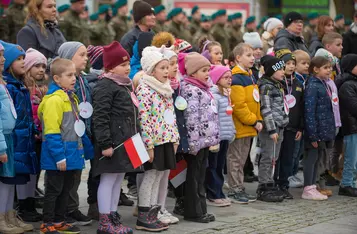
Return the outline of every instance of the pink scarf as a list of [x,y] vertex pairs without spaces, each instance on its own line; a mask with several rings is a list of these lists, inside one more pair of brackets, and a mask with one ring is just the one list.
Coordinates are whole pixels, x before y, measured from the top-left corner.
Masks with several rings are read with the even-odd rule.
[[198,87],[203,90],[207,92],[209,92],[210,88],[210,85],[206,82],[201,81],[195,78],[190,77],[186,77],[185,79],[184,77],[184,81],[188,83]]
[[132,82],[128,76],[125,76],[116,74],[109,72],[108,73],[104,73],[100,78],[106,78],[112,80],[118,84],[118,85],[123,86],[131,86],[132,84]]
[[173,90],[177,90],[175,89],[179,88],[180,84],[177,78],[176,77],[172,77],[171,79],[170,77],[170,85]]

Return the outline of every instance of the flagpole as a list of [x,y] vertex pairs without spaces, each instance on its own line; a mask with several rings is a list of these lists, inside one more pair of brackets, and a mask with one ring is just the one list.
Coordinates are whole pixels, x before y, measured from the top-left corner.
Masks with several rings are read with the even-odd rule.
[[[123,145],[124,145],[124,142],[114,148],[113,151],[114,151],[119,148]],[[105,158],[107,156],[103,156],[98,160],[101,160]]]

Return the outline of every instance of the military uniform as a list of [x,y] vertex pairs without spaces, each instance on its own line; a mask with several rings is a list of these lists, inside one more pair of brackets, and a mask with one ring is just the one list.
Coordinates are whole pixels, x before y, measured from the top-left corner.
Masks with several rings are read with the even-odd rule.
[[7,19],[6,15],[3,9],[1,7],[0,9],[0,36],[1,40],[5,41],[9,41],[9,31]]
[[190,29],[189,29],[192,36],[197,33],[200,29],[200,22],[194,19],[193,18],[190,25]]
[[129,25],[127,16],[120,16],[118,15],[112,19],[110,24],[115,33],[115,40],[119,42],[124,35],[126,33],[129,31]]
[[229,47],[231,51],[233,50],[235,46],[236,46],[240,43],[243,42],[243,34],[241,30],[241,26],[236,25],[232,25],[228,27],[226,27],[226,30],[229,36]]
[[27,14],[24,9],[25,7],[24,5],[16,4],[11,4],[9,8],[6,11],[6,16],[8,28],[8,41],[11,43],[15,43],[16,45],[16,41],[17,33],[25,26],[25,22]]
[[115,32],[111,26],[111,25],[106,22],[104,21],[106,20],[98,20],[100,21],[96,24],[91,26],[91,35],[90,40],[91,38],[91,44],[95,46],[100,46],[107,45],[114,41],[115,36]]
[[304,40],[308,47],[310,45],[312,37],[316,34],[315,30],[315,26],[310,25],[306,25],[304,28],[303,33]]
[[154,32],[157,33],[161,32],[166,31],[166,29],[165,22],[157,21],[156,20],[156,24],[154,28],[153,29]]
[[204,37],[206,37],[208,40],[213,41],[214,39],[214,38],[210,31],[212,30],[206,30],[202,28],[201,28],[193,35],[192,44],[198,46],[198,42]]
[[218,23],[214,25],[211,31],[212,31],[212,34],[215,40],[220,43],[222,48],[223,54],[223,58],[228,58],[230,51],[229,40],[229,36],[225,29],[224,25],[222,24],[218,24]]
[[89,26],[86,21],[80,18],[78,13],[70,9],[67,14],[64,20],[60,22],[59,23],[60,29],[67,41],[77,41],[81,42],[86,46],[91,45],[90,40],[91,30]]
[[181,24],[178,24],[173,21],[171,21],[168,27],[167,31],[174,35],[177,38],[185,40],[189,42],[191,42],[192,38],[190,32],[184,28],[185,27]]

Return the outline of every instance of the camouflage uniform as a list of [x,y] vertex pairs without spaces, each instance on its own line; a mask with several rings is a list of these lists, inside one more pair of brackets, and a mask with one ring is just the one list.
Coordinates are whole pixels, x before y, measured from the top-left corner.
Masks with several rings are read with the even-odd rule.
[[307,45],[308,46],[309,46],[312,38],[316,33],[315,30],[315,26],[310,25],[306,25],[304,28],[303,33],[304,40]]
[[166,31],[166,29],[165,22],[157,21],[156,20],[156,24],[154,28],[153,29],[154,32],[157,33],[161,32]]
[[208,30],[208,31],[202,28],[201,28],[193,35],[192,44],[193,45],[198,46],[198,42],[199,42],[201,38],[205,37],[209,40],[213,41],[214,40],[213,36],[210,31],[212,30]]
[[5,41],[9,41],[9,31],[7,19],[6,15],[3,9],[1,7],[0,9],[0,36],[1,40]]
[[98,20],[100,21],[96,24],[91,26],[91,35],[90,40],[91,38],[91,44],[95,46],[101,46],[110,44],[113,40],[114,42],[115,34],[116,36],[115,32],[111,26],[111,25],[106,22],[104,21],[106,20]]
[[6,15],[8,27],[8,41],[11,43],[15,43],[16,45],[16,41],[17,33],[25,26],[25,22],[27,14],[25,11],[25,6],[23,5],[15,4],[11,4],[9,8],[6,11]]
[[231,52],[234,48],[236,46],[240,43],[243,42],[243,34],[241,30],[241,26],[237,25],[232,26],[226,27],[227,32],[229,36],[229,47]]
[[78,13],[70,9],[67,14],[64,20],[60,22],[59,23],[60,29],[67,41],[77,41],[81,42],[86,46],[90,45],[90,39],[91,33],[90,28],[86,21],[80,18]]
[[216,41],[220,43],[222,48],[223,54],[223,58],[228,58],[230,52],[229,43],[229,36],[225,29],[224,24],[218,24],[218,23],[214,25],[211,31],[212,31],[212,34]]
[[174,35],[177,38],[185,40],[191,43],[192,38],[189,31],[185,29],[183,25],[182,24],[178,24],[173,21],[171,21],[168,27],[168,29],[167,31]]
[[115,33],[115,39],[116,41],[120,41],[123,36],[128,32],[130,27],[129,26],[129,21],[127,17],[128,16],[118,16],[120,15],[116,16],[111,20],[110,25],[114,31]]
[[192,19],[190,25],[190,32],[192,36],[200,30],[200,22],[194,19]]

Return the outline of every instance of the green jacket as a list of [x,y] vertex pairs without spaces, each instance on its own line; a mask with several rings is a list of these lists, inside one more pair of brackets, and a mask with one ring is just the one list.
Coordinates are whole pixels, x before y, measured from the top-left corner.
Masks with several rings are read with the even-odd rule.
[[60,29],[67,41],[77,41],[81,42],[86,46],[90,45],[91,30],[88,23],[84,20],[79,17],[79,14],[74,11],[70,9],[67,14],[64,20],[59,22]]
[[221,44],[223,53],[223,57],[224,59],[228,58],[230,52],[229,43],[229,36],[226,30],[225,29],[224,24],[218,24],[218,23],[214,25],[211,31],[212,31],[212,34],[215,40]]
[[175,36],[175,38],[177,38],[185,40],[191,43],[192,39],[190,32],[184,28],[185,27],[181,24],[178,24],[173,21],[171,21],[168,27],[168,32],[169,32]]
[[115,31],[113,30],[112,26],[103,20],[100,20],[97,24],[89,26],[91,27],[91,37],[90,37],[92,46],[93,45],[96,46],[102,45],[101,46],[110,44],[114,39],[115,35]]
[[199,41],[204,37],[207,37],[207,39],[213,41],[214,39],[212,34],[209,29],[209,31],[208,31],[202,28],[200,28],[193,36],[192,43],[193,45],[198,46]]
[[158,21],[157,19],[155,27],[153,29],[154,32],[157,33],[161,32],[166,31],[166,27],[164,23],[165,22]]
[[192,36],[197,32],[198,32],[201,27],[200,26],[200,22],[196,20],[192,19],[190,25],[190,32]]
[[116,41],[120,41],[123,36],[129,31],[129,24],[128,20],[126,16],[122,16],[116,15],[118,16],[113,17],[110,23],[110,27],[111,26],[115,33],[115,39]]
[[9,8],[6,11],[6,15],[8,26],[8,41],[11,43],[15,43],[15,45],[17,40],[16,38],[17,34],[25,25],[26,18],[27,14],[26,14],[24,5],[15,4],[11,4]]
[[226,27],[227,32],[229,36],[229,45],[230,51],[232,51],[236,45],[237,46],[239,43],[243,42],[243,34],[240,26],[228,26],[230,27]]

